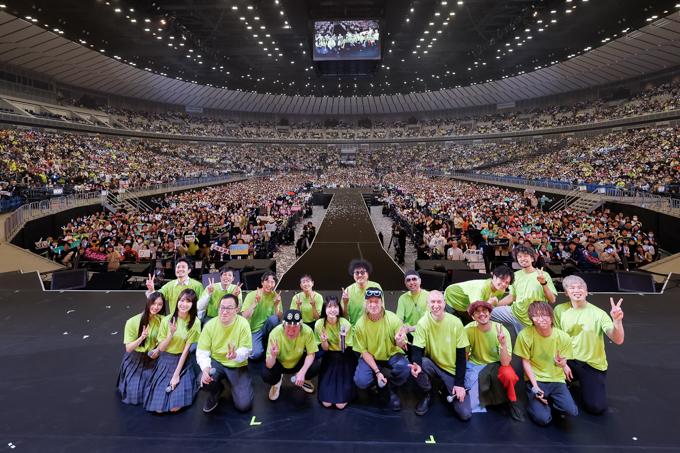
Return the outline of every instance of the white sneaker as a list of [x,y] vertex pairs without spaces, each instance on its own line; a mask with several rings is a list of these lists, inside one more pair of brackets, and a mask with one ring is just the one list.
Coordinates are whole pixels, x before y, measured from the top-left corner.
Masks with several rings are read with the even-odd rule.
[[269,399],[273,401],[277,400],[279,398],[281,385],[282,383],[283,375],[281,375],[281,378],[277,384],[271,387],[269,394]]

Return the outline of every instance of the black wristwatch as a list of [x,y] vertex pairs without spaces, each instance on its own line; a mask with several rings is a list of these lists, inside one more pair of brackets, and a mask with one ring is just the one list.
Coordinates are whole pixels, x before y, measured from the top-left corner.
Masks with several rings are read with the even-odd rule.
[[546,286],[547,284],[547,282],[543,283],[538,282],[543,286]]
[[378,371],[374,370],[375,375],[380,374],[381,374],[381,370],[379,369],[376,370]]

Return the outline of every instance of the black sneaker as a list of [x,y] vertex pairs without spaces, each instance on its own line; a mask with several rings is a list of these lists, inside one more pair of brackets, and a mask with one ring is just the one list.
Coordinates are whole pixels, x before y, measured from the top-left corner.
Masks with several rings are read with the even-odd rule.
[[208,398],[205,403],[203,409],[205,413],[212,411],[218,404],[222,391],[221,389],[217,389],[209,393]]
[[415,411],[416,415],[424,415],[428,410],[432,406],[434,398],[434,393],[432,389],[425,392],[423,397],[416,406]]
[[389,403],[390,407],[393,411],[400,411],[402,407],[401,400],[398,394],[398,387],[389,381],[388,382],[388,390],[390,395],[390,399]]

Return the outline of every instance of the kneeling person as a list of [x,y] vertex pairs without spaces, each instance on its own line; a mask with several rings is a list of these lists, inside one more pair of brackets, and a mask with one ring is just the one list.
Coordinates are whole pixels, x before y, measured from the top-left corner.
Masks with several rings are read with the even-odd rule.
[[439,291],[433,291],[429,293],[427,302],[430,313],[421,318],[417,325],[414,337],[413,348],[413,365],[409,365],[412,373],[418,384],[426,393],[424,397],[417,405],[415,411],[419,415],[423,415],[433,403],[434,396],[431,380],[437,376],[441,378],[446,388],[446,394],[453,396],[453,404],[456,415],[463,420],[468,420],[471,416],[471,408],[470,399],[466,397],[465,385],[466,359],[466,348],[469,344],[461,320],[444,311],[446,305],[443,294]]
[[295,385],[310,393],[314,393],[314,387],[309,380],[319,374],[321,359],[315,359],[315,353],[319,350],[311,327],[303,324],[301,311],[289,310],[283,315],[283,324],[273,329],[269,337],[270,346],[267,351],[266,366],[262,372],[262,378],[264,382],[272,386],[269,393],[269,398],[273,401],[278,399],[284,374],[293,374]]
[[225,379],[230,383],[232,398],[236,408],[241,411],[247,411],[251,408],[253,399],[253,391],[250,377],[248,371],[248,357],[252,351],[252,340],[249,323],[244,317],[236,315],[240,304],[238,298],[232,294],[226,294],[221,299],[218,309],[218,317],[207,322],[202,331],[199,339],[196,357],[197,362],[203,373],[201,377],[201,386],[206,388],[210,393],[203,408],[204,412],[210,412],[216,407],[224,387],[220,380]]

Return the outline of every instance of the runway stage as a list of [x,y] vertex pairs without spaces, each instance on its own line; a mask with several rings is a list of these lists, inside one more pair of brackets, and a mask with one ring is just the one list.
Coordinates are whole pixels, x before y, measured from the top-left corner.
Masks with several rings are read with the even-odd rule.
[[[43,292],[35,273],[34,284],[29,285],[30,277],[16,278],[18,290],[13,289],[10,278],[0,279],[0,339],[2,346],[2,374],[0,380],[0,451],[27,452],[122,452],[175,451],[350,452],[441,451],[466,450],[515,452],[618,452],[626,450],[680,451],[680,432],[677,421],[680,392],[675,382],[680,366],[678,359],[680,312],[676,292],[659,295],[624,295],[626,342],[620,347],[607,342],[609,409],[602,417],[583,413],[565,420],[555,419],[551,425],[542,429],[528,419],[520,423],[495,411],[474,415],[468,423],[460,422],[442,399],[422,418],[412,411],[421,394],[412,377],[402,389],[403,410],[397,414],[387,408],[387,392],[374,397],[365,391],[343,411],[321,407],[315,394],[309,395],[285,380],[278,402],[268,400],[268,388],[259,377],[263,363],[249,365],[256,397],[251,412],[237,413],[226,390],[214,412],[206,414],[201,410],[208,393],[200,391],[192,406],[175,414],[158,415],[146,412],[142,407],[123,404],[115,387],[120,362],[124,354],[123,331],[126,320],[141,311],[145,300],[142,292]],[[590,301],[605,309],[609,306],[609,295],[591,295]],[[395,309],[399,292],[388,293],[388,308]],[[519,374],[521,365],[516,357],[512,364]],[[284,293],[284,303],[289,303],[293,292]],[[558,303],[567,301],[560,293]]]

